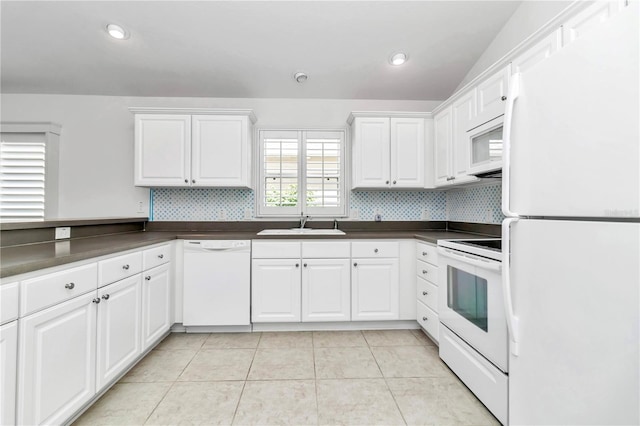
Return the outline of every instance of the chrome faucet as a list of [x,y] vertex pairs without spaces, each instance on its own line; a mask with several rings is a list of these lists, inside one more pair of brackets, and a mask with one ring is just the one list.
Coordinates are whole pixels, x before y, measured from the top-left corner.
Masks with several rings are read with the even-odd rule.
[[304,214],[305,213],[301,212],[300,223],[300,229],[303,229],[307,221],[311,219],[310,216],[304,216]]

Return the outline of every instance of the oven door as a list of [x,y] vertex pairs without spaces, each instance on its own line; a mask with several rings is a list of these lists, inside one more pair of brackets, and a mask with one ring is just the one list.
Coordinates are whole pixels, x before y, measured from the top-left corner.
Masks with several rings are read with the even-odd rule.
[[468,174],[475,175],[502,170],[503,125],[503,115],[492,120],[468,131],[469,167]]
[[439,269],[439,318],[442,323],[504,372],[508,372],[507,331],[503,303],[503,297],[501,277],[501,262],[446,248],[438,247]]

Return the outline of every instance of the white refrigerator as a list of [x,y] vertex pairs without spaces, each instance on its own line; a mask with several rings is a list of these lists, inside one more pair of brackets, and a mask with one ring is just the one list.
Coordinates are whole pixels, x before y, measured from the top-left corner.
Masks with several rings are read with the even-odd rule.
[[588,33],[513,79],[505,116],[503,151],[503,211],[507,217],[503,223],[503,291],[509,334],[509,423],[513,425],[585,425],[640,424],[640,174],[639,47],[638,2],[632,2],[629,6]]

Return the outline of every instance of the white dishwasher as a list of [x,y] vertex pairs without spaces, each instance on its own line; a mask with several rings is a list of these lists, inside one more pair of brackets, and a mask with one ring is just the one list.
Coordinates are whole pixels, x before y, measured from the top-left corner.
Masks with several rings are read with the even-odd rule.
[[250,254],[251,242],[247,240],[185,240],[184,245],[184,279],[183,326],[237,326],[250,324]]

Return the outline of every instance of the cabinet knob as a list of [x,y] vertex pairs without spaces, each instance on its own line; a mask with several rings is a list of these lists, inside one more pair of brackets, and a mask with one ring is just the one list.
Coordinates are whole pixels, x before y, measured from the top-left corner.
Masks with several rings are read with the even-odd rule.
[[101,298],[95,298],[91,301],[94,302],[92,303],[99,304],[101,300],[99,299]]
[[72,282],[65,284],[65,288],[70,290],[74,288],[75,286],[76,285]]
[[423,275],[424,274],[427,274],[429,272],[426,270],[422,270]]
[[424,291],[422,292],[423,296],[427,296],[428,294],[428,292],[426,291]]
[[295,266],[297,269],[299,267],[299,263],[296,263]]
[[423,321],[427,321],[428,319],[428,318],[423,316],[422,319]]
[[151,280],[151,276],[145,276],[145,280],[150,281]]
[[387,180],[386,183],[387,184],[391,183]]
[[502,96],[501,99],[503,101],[504,101],[508,98],[506,96]]
[[192,183],[196,183],[196,180],[194,179],[193,178]]
[[357,262],[352,265],[355,267],[357,267],[358,263],[357,265]]
[[423,250],[422,255],[423,256],[427,256],[428,254],[428,252],[424,252]]
[[185,179],[184,182],[187,183],[188,183],[188,179]]
[[128,264],[126,264],[121,267],[125,270],[128,270],[130,267],[130,265]]
[[395,181],[394,179],[393,184],[396,184],[396,180]]
[[106,294],[101,297],[103,298],[101,299],[108,300],[110,296],[109,294]]
[[307,263],[305,263],[302,265],[306,268],[307,267]]
[[374,253],[378,253],[379,251],[379,249],[375,248],[374,251]]
[[159,254],[158,257],[159,259],[163,259],[164,257],[164,255],[163,254]]

